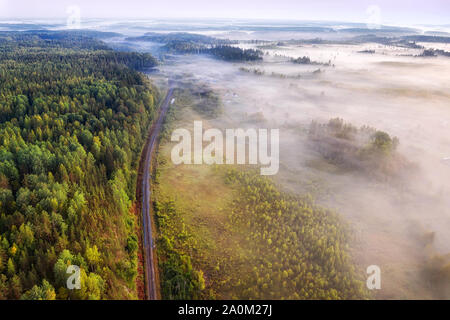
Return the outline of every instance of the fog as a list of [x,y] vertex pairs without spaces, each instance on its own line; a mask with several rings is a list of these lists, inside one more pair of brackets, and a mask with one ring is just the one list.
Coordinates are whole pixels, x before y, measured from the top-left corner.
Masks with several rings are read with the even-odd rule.
[[[449,87],[450,57],[417,57],[422,50],[395,47],[372,43],[354,45],[275,45],[260,49],[265,53],[262,63],[229,63],[198,55],[170,56],[153,77],[177,78],[183,83],[207,84],[220,95],[224,108],[223,114],[208,125],[220,128],[280,128],[280,172],[274,178],[284,189],[300,194],[310,193],[325,207],[337,210],[342,217],[349,222],[355,235],[351,246],[352,254],[363,276],[368,265],[379,265],[382,273],[382,290],[376,293],[376,298],[449,298],[435,287],[425,272],[426,266],[434,255],[450,254],[450,92]],[[356,170],[340,170],[324,161],[308,140],[308,130],[312,121],[323,123],[338,117],[357,127],[367,125],[397,137],[400,143],[396,152],[415,169],[402,172],[398,176],[379,179]],[[324,64],[310,65],[293,64],[289,58],[308,56],[313,61]],[[448,45],[422,43],[426,47],[448,49]],[[242,37],[242,33],[221,33],[222,37]],[[272,31],[261,38],[275,38],[276,34]],[[255,44],[240,44],[245,48],[257,48]],[[364,50],[375,50],[374,54],[360,53]],[[145,51],[146,44],[139,43],[139,49]],[[286,40],[281,33],[278,40]]]

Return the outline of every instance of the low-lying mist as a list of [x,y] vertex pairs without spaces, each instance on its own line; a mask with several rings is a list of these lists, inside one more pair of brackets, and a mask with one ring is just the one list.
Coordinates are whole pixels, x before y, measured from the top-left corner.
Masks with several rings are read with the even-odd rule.
[[[196,55],[171,57],[166,64],[160,65],[160,75],[178,79],[182,83],[208,84],[220,97],[223,104],[223,114],[211,123],[219,128],[280,128],[280,172],[274,179],[288,190],[302,194],[309,192],[323,205],[336,209],[352,226],[355,234],[352,253],[364,276],[368,265],[379,265],[382,273],[382,289],[375,295],[380,298],[450,298],[447,286],[450,280],[449,262],[450,238],[450,95],[449,87],[450,57],[417,57],[419,50],[368,43],[356,45],[278,45],[261,50],[265,53],[263,62],[247,63],[230,63]],[[326,124],[332,118],[339,118],[357,128],[368,126],[398,138],[399,143],[394,152],[409,166],[394,166],[383,176],[371,174],[369,169],[343,168],[320,153],[309,138],[311,123]],[[306,56],[319,64],[294,64],[291,59]],[[255,44],[244,44],[244,48],[258,48]]]

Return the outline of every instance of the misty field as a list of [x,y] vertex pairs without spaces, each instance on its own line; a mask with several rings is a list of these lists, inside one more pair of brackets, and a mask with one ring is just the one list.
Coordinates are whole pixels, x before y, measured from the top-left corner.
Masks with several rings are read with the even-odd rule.
[[[280,128],[280,173],[273,178],[282,188],[299,195],[311,194],[318,203],[337,212],[350,224],[356,235],[351,244],[352,256],[362,278],[368,265],[378,265],[383,271],[383,289],[375,293],[376,298],[446,298],[446,266],[449,262],[445,255],[450,251],[450,201],[448,196],[450,189],[450,166],[447,159],[450,155],[450,114],[448,82],[450,59],[444,56],[422,57],[423,49],[403,47],[370,42],[355,44],[302,44],[294,41],[255,43],[242,42],[234,46],[262,51],[264,60],[251,62],[227,62],[201,55],[179,55],[160,67],[160,74],[179,79],[181,86],[189,87],[193,84],[208,85],[220,98],[223,110],[220,116],[208,120],[213,128]],[[345,139],[339,136],[310,140],[311,122],[324,126],[332,119],[339,119],[359,133]],[[368,153],[373,133],[379,131],[396,141],[395,151],[383,157]],[[448,49],[448,45],[436,43],[420,43],[428,49]],[[334,147],[342,150],[337,156]],[[339,161],[333,161],[333,156],[338,157]]]

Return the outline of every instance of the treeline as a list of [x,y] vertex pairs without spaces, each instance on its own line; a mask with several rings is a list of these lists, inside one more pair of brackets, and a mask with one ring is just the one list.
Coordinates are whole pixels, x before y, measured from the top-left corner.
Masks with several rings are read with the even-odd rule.
[[291,58],[291,62],[297,64],[314,65],[319,65],[330,66],[331,64],[331,60],[327,63],[322,63],[314,61],[312,61],[309,57],[305,56],[301,57],[295,58]]
[[179,40],[174,40],[166,44],[163,48],[165,51],[178,54],[203,54],[210,55],[219,59],[226,61],[236,62],[245,61],[255,61],[262,60],[263,52],[259,50],[251,49],[244,49],[228,45],[205,45],[201,43],[194,42],[190,42]]
[[242,49],[237,47],[229,46],[215,46],[206,52],[222,60],[229,61],[255,61],[262,60],[262,55],[263,55],[262,51],[253,49]]
[[407,41],[418,42],[438,43],[450,43],[450,37],[448,36],[440,36],[422,35],[412,35],[408,36],[404,36],[401,38]]
[[68,31],[27,31],[23,32],[3,31],[0,34],[0,43],[2,51],[11,51],[12,48],[28,48],[35,51],[42,51],[39,46],[44,46],[48,48],[84,49],[97,50],[108,50],[108,48],[105,44],[90,37],[83,36],[80,32]]
[[430,57],[443,56],[450,57],[450,52],[444,50],[436,49],[427,49],[423,51],[422,54],[421,54],[417,56],[426,57]]
[[[145,77],[134,69],[154,65],[155,61],[151,56],[131,53],[120,53],[107,50],[101,42],[80,36],[59,36],[53,39],[38,34],[22,33],[2,33],[0,43],[0,285],[0,299],[81,299],[136,298],[137,253],[138,241],[135,231],[138,218],[129,210],[135,195],[136,167],[148,124],[154,116],[158,94]],[[81,266],[81,290],[66,289],[67,269],[69,265]]]
[[181,54],[196,54],[205,53],[203,52],[209,48],[204,45],[205,44],[195,42],[179,40],[172,40],[162,47],[163,50],[170,53]]
[[125,40],[130,41],[144,41],[160,43],[167,43],[175,41],[186,42],[191,43],[215,45],[220,44],[230,44],[236,42],[225,39],[219,39],[212,37],[204,35],[199,34],[182,32],[160,33],[148,32],[142,36],[134,37],[129,37]]

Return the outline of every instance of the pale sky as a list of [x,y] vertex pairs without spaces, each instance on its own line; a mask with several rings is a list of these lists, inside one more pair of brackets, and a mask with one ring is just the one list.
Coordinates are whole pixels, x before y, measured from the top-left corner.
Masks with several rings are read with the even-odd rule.
[[379,16],[382,24],[450,24],[450,0],[444,0],[222,0],[218,1],[214,0],[101,0],[0,0],[0,20],[10,20],[16,18],[42,19],[51,18],[64,18],[68,16],[67,9],[74,5],[80,8],[82,18],[222,18],[253,19],[324,20],[354,22],[366,22],[370,13],[366,10],[372,6],[379,8]]

